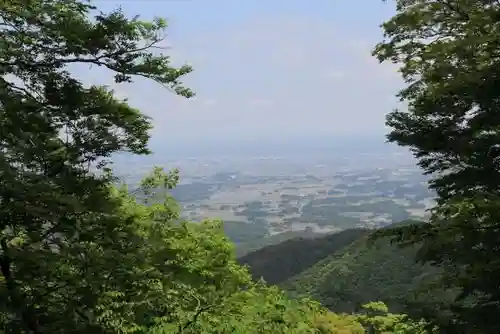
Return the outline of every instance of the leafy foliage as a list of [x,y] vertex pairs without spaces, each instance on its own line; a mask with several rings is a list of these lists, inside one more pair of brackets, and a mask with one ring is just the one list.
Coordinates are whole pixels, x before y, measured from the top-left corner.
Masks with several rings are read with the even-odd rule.
[[441,200],[458,195],[472,195],[479,191],[498,191],[500,184],[498,180],[498,159],[500,152],[497,147],[498,139],[496,112],[498,108],[497,91],[499,79],[498,72],[498,44],[500,27],[499,20],[500,6],[496,1],[464,0],[455,1],[443,0],[398,0],[397,5],[398,13],[382,25],[386,39],[377,46],[374,53],[382,61],[394,61],[401,65],[401,74],[409,85],[399,93],[400,98],[408,102],[409,112],[396,111],[388,115],[387,124],[394,129],[389,135],[389,140],[411,148],[419,160],[419,165],[428,173],[438,173],[431,183],[431,187],[436,189]]
[[395,314],[389,313],[387,306],[383,303],[379,302],[371,302],[362,306],[366,313],[362,314],[356,316],[356,320],[363,324],[368,331],[380,333],[398,333],[427,334],[438,333],[438,329],[434,327],[430,327],[429,324],[422,320],[418,321],[414,321],[408,318],[408,316],[404,314]]
[[500,276],[500,252],[498,241],[500,237],[499,201],[500,191],[500,121],[498,117],[500,77],[500,5],[498,1],[469,0],[397,0],[397,14],[382,25],[385,38],[376,48],[374,53],[380,61],[391,61],[401,65],[400,72],[408,85],[398,94],[408,105],[408,111],[394,111],[387,117],[387,125],[393,128],[387,139],[411,149],[426,173],[433,176],[430,186],[438,192],[438,205],[435,209],[430,224],[399,229],[386,232],[403,244],[423,243],[418,259],[444,267],[443,284],[460,288],[462,292],[453,307],[457,313],[454,332],[499,332],[500,290],[498,283]]
[[[80,64],[102,66],[115,71],[115,82],[129,82],[135,76],[150,78],[186,97],[192,96],[192,92],[181,85],[179,79],[190,71],[189,66],[178,69],[169,66],[169,59],[164,54],[154,55],[149,49],[157,43],[166,24],[163,20],[143,22],[138,19],[127,19],[121,12],[99,13],[89,3],[72,0],[32,0],[26,1],[8,0],[0,2],[0,246],[0,268],[3,279],[0,283],[0,295],[3,326],[7,332],[98,332],[104,322],[109,321],[107,325],[131,329],[132,325],[125,323],[115,323],[97,308],[118,298],[114,293],[126,294],[127,288],[117,290],[121,272],[111,265],[139,259],[128,259],[128,252],[142,246],[131,233],[136,227],[131,217],[124,217],[119,196],[111,196],[108,185],[114,178],[105,169],[106,161],[113,153],[124,151],[140,154],[148,153],[147,144],[151,123],[145,115],[114,98],[112,92],[104,87],[87,87],[70,75],[68,66]],[[124,315],[131,312],[129,305],[116,306]],[[112,276],[109,267],[115,270]]]

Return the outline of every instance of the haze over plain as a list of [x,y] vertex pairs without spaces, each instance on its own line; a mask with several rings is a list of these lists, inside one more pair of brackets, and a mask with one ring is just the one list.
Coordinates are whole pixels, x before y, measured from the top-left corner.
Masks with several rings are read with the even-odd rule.
[[[156,83],[138,79],[134,84],[115,86],[117,94],[128,99],[131,104],[153,117],[155,126],[151,147],[160,155],[171,154],[199,155],[206,152],[235,154],[244,150],[283,152],[297,148],[305,151],[315,148],[322,151],[378,145],[382,145],[387,130],[384,126],[384,115],[399,105],[394,95],[402,83],[394,66],[379,63],[371,54],[372,47],[381,39],[379,24],[394,13],[394,4],[377,1],[333,1],[319,0],[307,6],[301,1],[271,2],[262,0],[241,2],[219,0],[207,2],[199,1],[100,1],[95,3],[105,11],[121,6],[125,13],[149,19],[158,16],[169,19],[168,35],[164,43],[175,64],[191,64],[195,70],[186,79],[186,84],[198,94],[194,99],[186,100],[169,93]],[[77,68],[80,76],[90,83],[109,83],[109,74],[103,70],[89,78],[87,68]]]

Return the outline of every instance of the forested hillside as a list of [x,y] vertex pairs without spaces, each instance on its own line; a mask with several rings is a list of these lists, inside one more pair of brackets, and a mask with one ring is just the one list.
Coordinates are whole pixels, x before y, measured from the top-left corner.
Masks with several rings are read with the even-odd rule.
[[243,242],[236,245],[236,254],[238,258],[243,257],[248,254],[269,246],[277,245],[288,240],[299,238],[306,239],[319,237],[324,235],[315,232],[305,229],[307,230],[295,231],[289,231],[272,235],[262,238]]
[[302,272],[324,258],[344,248],[362,236],[368,234],[368,230],[364,229],[349,229],[343,231],[322,237],[310,238],[294,238],[283,242],[279,244],[266,247],[242,257],[238,259],[238,262],[249,267],[251,274],[255,280],[262,278],[269,284],[278,284]]
[[[254,279],[263,278],[268,284],[277,284],[294,297],[307,296],[319,301],[332,311],[352,313],[360,310],[361,306],[373,300],[383,301],[391,310],[409,312],[417,317],[422,316],[432,317],[437,322],[446,324],[452,313],[446,309],[456,294],[437,283],[439,269],[426,265],[415,263],[416,247],[402,248],[390,243],[389,238],[370,240],[371,230],[359,229],[351,229],[330,235],[311,239],[295,238],[282,243],[264,248],[238,259],[240,263],[247,265]],[[388,228],[418,223],[409,221],[392,225]]]
[[[401,249],[395,245],[391,245],[389,239],[381,239],[370,243],[368,236],[363,236],[350,245],[341,249],[280,285],[294,296],[308,295],[319,301],[326,307],[337,312],[357,312],[362,305],[372,300],[381,300],[393,310],[399,311],[403,310],[418,315],[435,315],[439,311],[444,310],[455,295],[450,291],[446,291],[441,285],[435,285],[437,280],[437,269],[429,266],[415,263],[416,248]],[[444,319],[448,313],[443,313],[439,316]]]

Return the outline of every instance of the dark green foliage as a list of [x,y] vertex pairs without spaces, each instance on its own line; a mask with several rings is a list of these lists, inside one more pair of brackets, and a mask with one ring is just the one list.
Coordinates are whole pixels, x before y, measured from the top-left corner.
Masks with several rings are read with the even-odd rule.
[[432,179],[431,186],[443,200],[456,195],[471,195],[479,191],[499,191],[498,160],[500,152],[496,146],[499,141],[497,109],[499,108],[498,91],[500,80],[498,48],[500,26],[499,21],[500,5],[494,1],[466,0],[452,1],[446,0],[418,1],[399,0],[397,15],[382,25],[386,39],[376,47],[375,54],[382,61],[402,61],[401,73],[409,85],[399,93],[400,97],[409,103],[409,111],[396,111],[388,115],[387,124],[393,128],[388,140],[411,148],[419,160],[419,165],[428,173],[442,172]]
[[401,74],[408,85],[398,94],[408,105],[408,111],[394,111],[387,117],[387,125],[393,129],[388,136],[389,141],[409,147],[426,173],[432,176],[430,186],[438,192],[438,205],[429,224],[390,231],[396,240],[404,244],[423,243],[417,259],[444,267],[443,284],[459,288],[462,292],[453,307],[457,313],[455,332],[480,333],[500,333],[498,317],[500,313],[500,250],[497,243],[500,238],[500,131],[500,5],[499,1],[469,0],[397,0],[397,14],[382,25],[386,38],[376,48],[374,53],[380,61],[392,61],[401,64]]
[[[4,316],[2,326],[8,332],[67,333],[69,328],[75,333],[102,332],[92,311],[102,300],[103,292],[96,288],[103,285],[108,273],[104,261],[121,261],[131,246],[131,240],[124,237],[132,226],[117,213],[120,203],[110,196],[108,184],[114,179],[105,170],[106,161],[113,153],[124,151],[140,154],[148,153],[147,144],[151,123],[145,115],[114,98],[112,93],[104,87],[86,87],[69,73],[68,66],[74,64],[102,66],[114,71],[116,82],[129,82],[135,76],[150,78],[184,96],[192,96],[191,92],[179,83],[180,77],[190,72],[190,67],[170,68],[168,56],[151,54],[149,47],[157,43],[165,25],[165,21],[143,22],[138,19],[127,19],[121,12],[97,13],[89,3],[72,0],[31,0],[27,1],[5,0],[0,3],[0,255],[0,308]],[[108,279],[108,287],[111,292],[116,281]]]
[[238,262],[243,265],[247,265],[253,277],[257,280],[263,278],[268,284],[279,284],[305,270],[324,258],[345,247],[360,237],[367,234],[369,230],[359,229],[349,229],[323,237],[311,238],[296,238],[282,242],[282,243],[264,248],[239,258]]

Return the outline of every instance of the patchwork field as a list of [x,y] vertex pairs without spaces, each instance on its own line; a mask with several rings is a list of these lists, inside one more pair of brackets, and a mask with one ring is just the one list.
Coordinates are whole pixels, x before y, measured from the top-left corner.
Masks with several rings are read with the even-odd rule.
[[[327,233],[351,227],[362,227],[375,228],[411,218],[424,219],[428,216],[426,210],[433,205],[433,194],[428,190],[426,180],[417,169],[408,164],[395,164],[383,167],[371,168],[355,168],[336,163],[336,168],[326,168],[324,163],[307,168],[296,162],[287,162],[282,159],[263,159],[259,162],[255,160],[231,164],[226,162],[219,170],[209,162],[197,163],[206,166],[205,174],[201,166],[184,169],[184,181],[171,194],[182,203],[184,217],[191,220],[199,220],[207,218],[216,218],[224,220],[227,234],[237,242],[244,242],[251,239],[288,232],[308,230],[317,233]],[[185,170],[197,171],[191,174]]]

